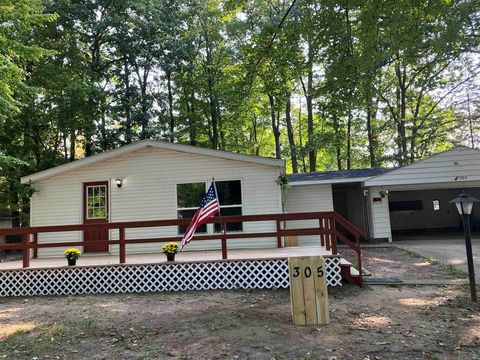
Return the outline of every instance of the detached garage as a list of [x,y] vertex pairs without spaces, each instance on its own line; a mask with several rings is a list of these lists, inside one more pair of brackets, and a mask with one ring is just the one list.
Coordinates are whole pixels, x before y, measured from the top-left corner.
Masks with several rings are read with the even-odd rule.
[[[364,181],[363,186],[369,190],[370,196],[371,238],[384,238],[391,241],[400,236],[406,236],[422,234],[433,234],[448,231],[457,231],[461,229],[461,220],[455,207],[450,201],[464,191],[476,198],[480,198],[480,150],[463,147],[459,147],[435,155],[407,166],[396,169]],[[472,229],[480,229],[480,208],[476,207],[472,214]]]

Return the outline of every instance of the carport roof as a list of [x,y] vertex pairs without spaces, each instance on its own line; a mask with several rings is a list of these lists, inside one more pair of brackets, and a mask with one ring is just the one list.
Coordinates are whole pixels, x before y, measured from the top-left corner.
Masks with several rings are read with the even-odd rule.
[[368,179],[385,173],[392,170],[388,168],[368,168],[364,169],[339,170],[335,171],[316,172],[297,174],[289,174],[290,183],[292,186],[301,185],[325,184],[340,183],[351,183],[362,182]]

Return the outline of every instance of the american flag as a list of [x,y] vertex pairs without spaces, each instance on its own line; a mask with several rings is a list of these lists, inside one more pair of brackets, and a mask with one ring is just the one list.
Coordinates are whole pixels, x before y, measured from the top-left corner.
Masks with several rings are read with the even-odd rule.
[[218,213],[220,209],[215,184],[213,181],[210,187],[202,201],[199,208],[195,214],[183,237],[181,244],[180,251],[190,242],[194,235],[197,228],[203,224],[211,217]]

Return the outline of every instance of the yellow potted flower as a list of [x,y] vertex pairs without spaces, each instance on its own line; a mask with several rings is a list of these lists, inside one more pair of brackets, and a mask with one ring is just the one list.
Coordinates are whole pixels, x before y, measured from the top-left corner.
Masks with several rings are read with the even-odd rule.
[[75,248],[70,248],[64,251],[64,255],[68,262],[69,267],[70,266],[74,266],[76,265],[76,261],[81,255],[81,251]]
[[177,243],[175,242],[170,242],[163,245],[162,246],[162,251],[167,257],[167,261],[175,261],[175,255],[178,251],[179,247]]

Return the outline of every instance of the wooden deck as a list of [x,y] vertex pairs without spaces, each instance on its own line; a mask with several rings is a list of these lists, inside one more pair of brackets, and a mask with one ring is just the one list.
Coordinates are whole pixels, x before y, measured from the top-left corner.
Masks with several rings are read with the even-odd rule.
[[[323,246],[299,246],[295,247],[252,249],[232,249],[228,251],[228,260],[235,260],[272,259],[287,258],[293,256],[312,256],[317,255],[328,256],[332,256],[332,251],[327,249]],[[222,260],[222,250],[210,250],[208,251],[190,251],[182,252],[176,255],[176,262],[182,263],[189,262],[218,261]],[[77,266],[93,266],[112,265],[119,264],[119,256],[116,254],[88,254],[81,257],[77,262]],[[150,253],[146,254],[129,254],[127,259],[126,264],[158,264],[166,262],[166,256],[161,253]],[[67,262],[65,258],[61,257],[53,258],[39,258],[30,260],[30,269],[56,268],[65,267]],[[15,261],[8,261],[0,263],[0,271],[5,270],[9,270],[22,269],[22,259]]]

